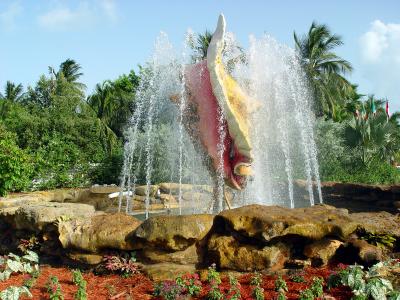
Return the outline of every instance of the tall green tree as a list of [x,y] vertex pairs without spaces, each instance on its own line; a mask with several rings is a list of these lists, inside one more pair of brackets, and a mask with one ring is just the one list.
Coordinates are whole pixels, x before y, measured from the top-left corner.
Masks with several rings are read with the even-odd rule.
[[1,94],[0,92],[0,99],[5,100],[7,100],[13,102],[17,102],[21,100],[24,95],[23,91],[23,87],[22,84],[18,84],[18,85],[10,81],[7,81],[4,90],[4,94]]
[[59,69],[57,72],[53,67],[49,67],[49,73],[55,77],[57,79],[62,76],[64,77],[66,81],[72,84],[78,88],[82,90],[84,90],[86,87],[83,83],[79,82],[79,80],[83,74],[83,72],[81,72],[82,67],[75,60],[71,59],[66,60],[60,64]]
[[350,63],[337,55],[334,51],[336,47],[341,46],[343,42],[340,36],[331,33],[330,29],[325,25],[313,22],[307,34],[301,37],[294,32],[295,45],[299,55],[301,63],[310,82],[317,105],[316,114],[321,117],[324,114],[331,118],[335,118],[337,111],[337,107],[343,105],[346,99],[354,92],[354,88],[344,75],[352,71],[352,67]]

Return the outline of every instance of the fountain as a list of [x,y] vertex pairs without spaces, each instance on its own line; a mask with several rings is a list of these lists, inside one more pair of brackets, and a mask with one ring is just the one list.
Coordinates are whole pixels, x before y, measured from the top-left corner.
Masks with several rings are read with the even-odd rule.
[[[176,182],[178,187],[176,213],[217,212],[227,207],[256,203],[270,205],[276,204],[291,207],[313,205],[322,200],[313,130],[312,102],[306,79],[294,50],[266,35],[261,38],[250,37],[250,47],[245,50],[239,47],[232,33],[225,33],[225,18],[221,15],[205,59],[195,59],[186,41],[182,50],[176,50],[170,43],[166,34],[162,33],[156,41],[154,53],[142,70],[141,81],[135,100],[135,110],[126,133],[126,141],[119,199],[119,210],[123,209],[130,214],[133,210],[132,205],[138,185],[146,185],[144,196],[145,216],[149,216],[153,196],[152,185],[163,181]],[[193,195],[206,185],[213,191],[208,204],[183,194],[189,185]],[[293,182],[298,179],[304,180],[308,195],[306,204],[303,196],[296,194]],[[190,32],[186,40],[191,39]]]

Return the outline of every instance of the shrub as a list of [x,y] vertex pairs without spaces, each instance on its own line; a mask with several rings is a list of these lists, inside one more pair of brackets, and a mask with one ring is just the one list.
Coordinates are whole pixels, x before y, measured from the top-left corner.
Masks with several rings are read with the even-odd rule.
[[4,127],[0,125],[0,196],[5,196],[8,191],[19,191],[28,187],[32,173],[32,167],[30,161],[30,156],[24,151],[20,149],[16,143],[16,139],[14,135],[6,131]]
[[51,276],[47,284],[47,291],[49,295],[49,299],[52,300],[64,300],[64,297],[62,293],[61,287],[59,283],[58,278],[55,276]]

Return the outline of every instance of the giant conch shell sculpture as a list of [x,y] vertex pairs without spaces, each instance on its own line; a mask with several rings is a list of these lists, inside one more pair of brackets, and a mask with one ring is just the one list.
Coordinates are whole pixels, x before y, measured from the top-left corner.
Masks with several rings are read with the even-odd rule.
[[[222,54],[224,46],[225,22],[224,16],[220,15],[217,26],[207,51],[207,58],[195,64],[186,66],[184,74],[185,88],[188,100],[186,112],[184,116],[184,124],[186,129],[199,150],[203,152],[210,171],[215,175],[218,170],[222,171],[225,183],[233,189],[240,190],[244,188],[248,177],[252,175],[251,164],[253,160],[251,139],[249,132],[250,127],[249,120],[250,108],[254,102],[228,73],[225,68],[222,61]],[[223,145],[222,162],[221,157],[221,136]],[[179,100],[175,95],[171,100]]]

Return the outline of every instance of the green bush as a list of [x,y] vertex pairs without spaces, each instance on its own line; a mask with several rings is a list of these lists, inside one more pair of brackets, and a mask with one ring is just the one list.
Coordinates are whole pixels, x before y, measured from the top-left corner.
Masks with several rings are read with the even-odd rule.
[[16,143],[16,139],[14,135],[9,132],[0,124],[0,196],[4,196],[8,191],[19,191],[25,188],[29,185],[32,172],[32,167],[30,161],[30,156],[24,151],[20,149]]

